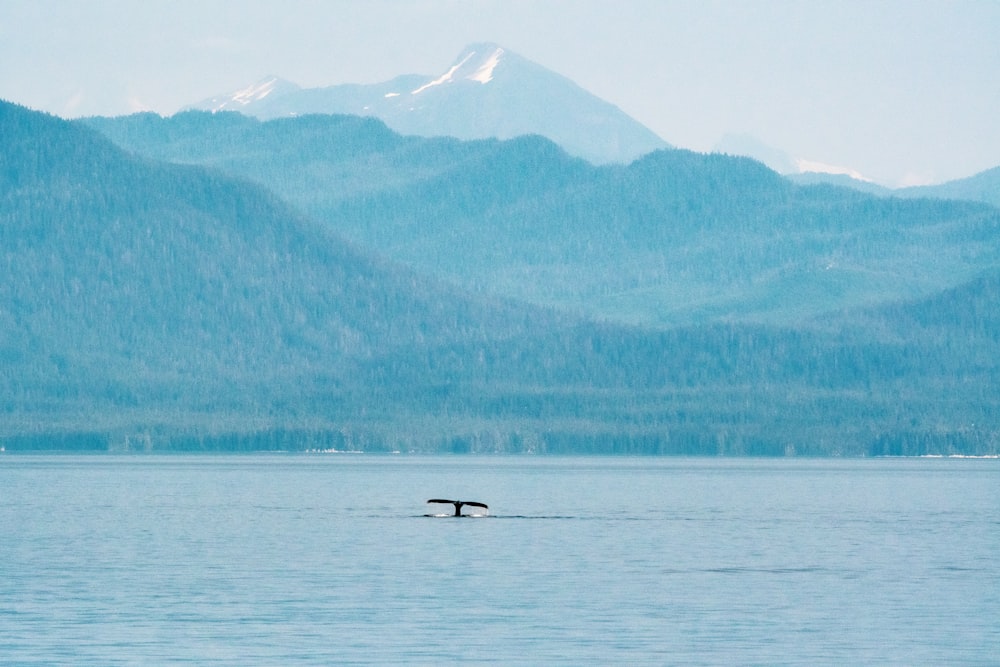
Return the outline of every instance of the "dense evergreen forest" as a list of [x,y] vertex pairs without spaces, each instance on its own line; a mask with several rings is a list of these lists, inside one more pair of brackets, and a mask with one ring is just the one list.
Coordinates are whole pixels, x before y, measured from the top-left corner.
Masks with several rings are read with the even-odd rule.
[[945,199],[956,199],[985,202],[1000,208],[1000,165],[972,176],[937,185],[927,186],[916,186],[902,189],[894,192],[900,196],[909,197],[929,197]]
[[971,176],[935,185],[914,186],[892,189],[871,182],[858,180],[842,174],[804,173],[788,176],[792,181],[801,184],[817,184],[836,185],[884,197],[961,200],[982,202],[1000,208],[1000,167],[995,167]]
[[[1000,419],[995,388],[1000,380],[1000,271],[994,258],[998,212],[979,203],[883,201],[831,187],[798,187],[750,161],[677,152],[656,153],[627,167],[592,168],[539,139],[469,142],[399,138],[374,121],[341,117],[303,118],[302,156],[338,149],[344,157],[301,166],[281,147],[292,121],[267,123],[221,114],[226,127],[281,129],[270,148],[239,134],[218,136],[218,161],[192,157],[211,137],[186,134],[185,122],[207,131],[214,117],[203,114],[72,123],[0,102],[0,362],[0,442],[7,451],[45,448],[95,450],[302,450],[775,455],[997,454]],[[555,211],[544,232],[503,253],[564,253],[566,264],[608,261],[573,230],[602,228],[606,246],[713,258],[710,242],[753,246],[761,256],[790,256],[829,237],[856,256],[882,257],[901,248],[939,268],[961,265],[968,276],[938,290],[934,279],[913,275],[913,297],[888,303],[854,298],[837,310],[804,308],[794,317],[714,317],[641,327],[510,300],[482,286],[475,296],[416,263],[395,263],[388,249],[345,234],[348,218],[361,217],[387,239],[418,243],[448,237],[469,251],[468,265],[491,262],[493,255],[474,238],[474,219],[513,238],[536,225],[545,206]],[[161,154],[125,152],[91,128],[104,122],[128,133],[164,134]],[[327,186],[314,206],[288,192],[313,186],[295,180],[312,169]],[[266,189],[229,161],[287,180]],[[749,279],[738,265],[727,270],[714,263],[721,287]],[[309,138],[345,125],[342,143]],[[612,205],[595,192],[624,192]],[[652,212],[671,212],[669,227]]]
[[967,281],[1000,262],[1000,211],[983,203],[879,197],[828,185],[798,186],[751,159],[674,150],[657,151],[626,166],[596,166],[571,158],[543,137],[471,142],[398,136],[375,120],[340,116],[315,116],[262,122],[235,114],[191,112],[164,119],[151,114],[87,121],[123,147],[157,159],[206,165],[258,183],[365,248],[478,293],[494,294],[626,323],[661,327],[735,321],[801,326],[806,319],[865,305],[920,298]]

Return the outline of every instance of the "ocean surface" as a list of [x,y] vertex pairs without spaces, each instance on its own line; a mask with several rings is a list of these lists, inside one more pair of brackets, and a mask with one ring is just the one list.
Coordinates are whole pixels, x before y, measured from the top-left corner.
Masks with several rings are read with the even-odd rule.
[[[113,665],[550,664],[973,665],[1000,663],[1000,460],[950,459],[802,460],[647,458],[446,457],[307,454],[251,456],[0,455],[0,665]],[[425,517],[454,509],[424,502],[436,496],[489,503],[488,518]]]

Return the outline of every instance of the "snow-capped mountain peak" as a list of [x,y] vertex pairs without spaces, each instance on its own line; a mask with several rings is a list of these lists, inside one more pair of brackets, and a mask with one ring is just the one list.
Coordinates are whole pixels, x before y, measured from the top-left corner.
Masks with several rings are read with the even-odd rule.
[[214,112],[239,110],[268,97],[274,97],[299,90],[299,86],[295,84],[275,76],[268,76],[246,87],[225,95],[212,98],[198,104],[196,108],[203,108]]
[[494,43],[484,42],[467,46],[440,75],[406,74],[377,84],[346,84],[304,89],[271,76],[236,92],[203,101],[188,108],[216,111],[232,110],[262,118],[288,117],[310,114],[348,114],[378,117],[397,133],[424,136],[452,136],[460,139],[509,138],[532,134],[545,136],[573,155],[597,163],[628,162],[644,154],[670,145],[613,105],[581,89],[574,82]]
[[494,72],[504,54],[504,49],[500,47],[495,47],[489,55],[482,60],[478,68],[471,74],[465,78],[476,81],[480,83],[485,84],[492,80]]
[[493,80],[494,73],[505,52],[503,48],[493,44],[480,44],[469,47],[447,71],[437,78],[411,91],[413,95],[419,94],[433,87],[458,81],[466,80],[486,84]]
[[275,77],[257,83],[237,92],[233,95],[232,100],[235,103],[244,105],[262,99],[272,93],[276,84],[279,80]]

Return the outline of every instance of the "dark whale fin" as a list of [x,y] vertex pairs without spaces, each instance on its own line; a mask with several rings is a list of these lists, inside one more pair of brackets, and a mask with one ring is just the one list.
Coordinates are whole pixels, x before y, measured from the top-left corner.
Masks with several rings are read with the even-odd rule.
[[461,508],[466,505],[484,508],[488,510],[488,505],[479,502],[469,501],[463,501],[444,499],[438,499],[429,499],[426,503],[436,503],[453,504],[455,508],[455,512],[454,516],[461,516]]
[[483,508],[488,509],[488,505],[483,503],[468,501],[467,501],[463,503],[465,505],[474,506]]

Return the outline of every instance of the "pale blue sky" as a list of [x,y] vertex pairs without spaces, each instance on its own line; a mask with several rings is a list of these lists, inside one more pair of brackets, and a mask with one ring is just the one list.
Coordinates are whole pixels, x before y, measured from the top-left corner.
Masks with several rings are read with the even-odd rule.
[[236,89],[272,74],[309,86],[382,81],[404,73],[436,75],[444,71],[467,43],[491,40],[561,74],[616,105],[677,146],[707,152],[727,133],[745,133],[800,158],[852,168],[882,183],[938,182],[970,175],[1000,164],[1000,2],[994,0],[776,1],[742,2],[650,0],[133,0],[0,0],[0,98],[68,117],[93,114],[116,115],[145,107],[167,115],[188,103]]

